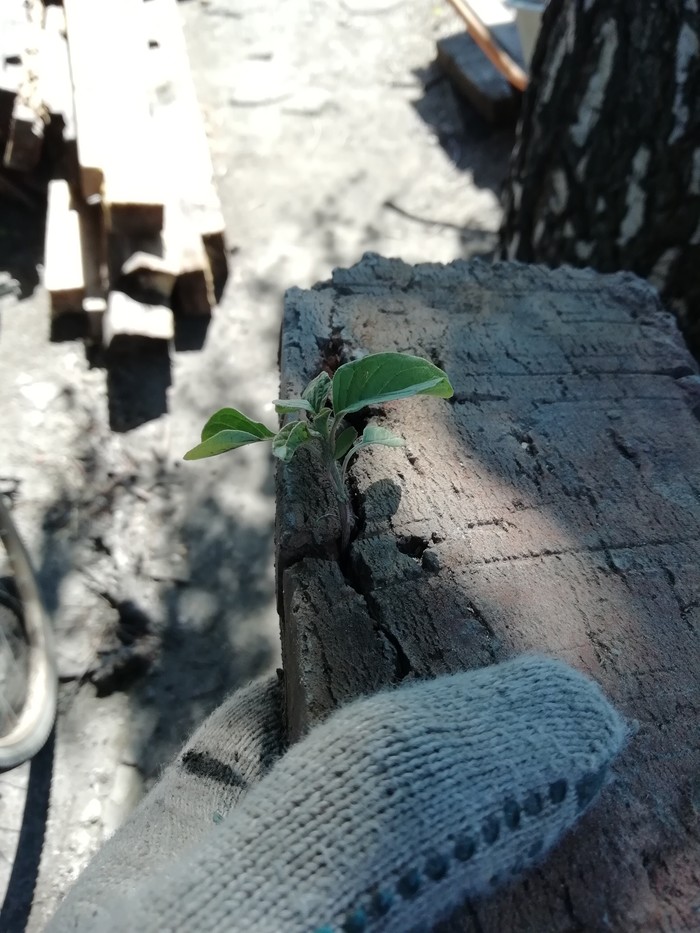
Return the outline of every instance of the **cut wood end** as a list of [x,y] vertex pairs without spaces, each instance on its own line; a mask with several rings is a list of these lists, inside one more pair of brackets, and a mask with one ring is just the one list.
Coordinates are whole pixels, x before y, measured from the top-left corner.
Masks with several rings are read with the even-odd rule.
[[84,164],[79,141],[78,146],[78,155],[80,162],[80,177],[82,194],[86,202],[91,205],[101,201],[104,181],[104,174],[101,168]]
[[[146,300],[150,297],[169,304],[177,276],[177,271],[168,260],[148,252],[138,251],[128,257],[121,265],[114,286],[118,288],[122,286],[131,294],[138,293],[139,297]],[[133,283],[127,287],[127,281]]]
[[107,309],[107,302],[103,297],[93,296],[87,296],[83,301],[83,310],[90,315],[104,314]]
[[54,318],[68,314],[80,314],[83,309],[84,292],[82,288],[73,288],[75,289],[55,290],[49,290],[51,316]]
[[126,259],[121,267],[121,274],[127,276],[144,272],[150,272],[175,277],[177,272],[172,263],[165,259],[152,253],[139,250],[135,252]]
[[164,216],[164,206],[162,202],[157,200],[151,201],[144,200],[138,203],[118,201],[105,197],[104,205],[105,211],[105,220],[107,229],[118,234],[129,236],[150,235],[159,233],[163,230]]
[[103,322],[103,345],[112,350],[129,348],[142,341],[171,341],[174,337],[174,320],[172,311],[163,305],[151,305],[139,302],[122,292],[113,291],[109,295],[106,313]]
[[207,268],[181,274],[176,281],[172,293],[171,301],[173,309],[177,315],[209,317],[215,304],[215,297],[211,272],[207,264]]
[[83,307],[86,319],[86,339],[91,343],[95,345],[101,344],[103,331],[103,322],[106,314],[107,302],[103,297],[93,296],[84,298]]

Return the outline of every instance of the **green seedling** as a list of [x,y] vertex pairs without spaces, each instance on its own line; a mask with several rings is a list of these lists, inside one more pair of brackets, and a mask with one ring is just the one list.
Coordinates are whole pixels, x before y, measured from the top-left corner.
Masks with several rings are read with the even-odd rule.
[[185,454],[184,460],[204,459],[260,441],[271,441],[273,455],[288,463],[300,447],[309,443],[317,446],[339,505],[341,524],[341,550],[347,549],[352,527],[352,513],[346,479],[349,462],[360,450],[372,445],[404,446],[404,439],[383,428],[369,423],[360,435],[347,421],[347,416],[364,408],[418,395],[428,395],[449,399],[454,393],[446,373],[427,360],[410,355],[389,352],[375,354],[341,365],[332,377],[323,371],[307,385],[300,398],[275,400],[274,404],[278,413],[297,417],[288,421],[275,433],[263,424],[252,420],[234,408],[223,408],[210,417],[202,430],[200,443]]

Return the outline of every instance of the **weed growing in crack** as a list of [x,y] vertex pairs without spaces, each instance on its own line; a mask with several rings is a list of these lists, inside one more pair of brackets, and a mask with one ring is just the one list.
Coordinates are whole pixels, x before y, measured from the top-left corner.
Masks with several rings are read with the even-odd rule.
[[346,479],[349,463],[353,456],[370,445],[403,446],[404,440],[382,427],[368,424],[360,435],[346,420],[347,416],[364,408],[417,395],[429,395],[450,399],[454,390],[443,370],[424,358],[388,352],[375,354],[341,365],[331,378],[323,371],[307,385],[300,398],[275,400],[274,405],[279,414],[296,416],[284,424],[276,433],[233,408],[223,408],[210,417],[202,430],[200,443],[186,453],[184,460],[195,460],[214,456],[256,442],[271,441],[273,455],[288,463],[298,448],[308,442],[320,447],[323,465],[330,479],[339,507],[341,530],[341,552],[347,549],[352,529],[352,511]]

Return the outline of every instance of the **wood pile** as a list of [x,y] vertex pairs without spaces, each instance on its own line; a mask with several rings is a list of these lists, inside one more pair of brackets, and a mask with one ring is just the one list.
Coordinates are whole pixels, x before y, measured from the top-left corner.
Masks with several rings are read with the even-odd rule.
[[0,73],[0,156],[5,171],[30,174],[45,160],[49,170],[44,283],[50,297],[53,334],[76,332],[113,350],[145,340],[170,341],[179,315],[208,319],[222,291],[228,274],[222,210],[216,190],[206,134],[193,83],[176,0],[65,0],[61,3],[25,0],[23,21],[4,39]]

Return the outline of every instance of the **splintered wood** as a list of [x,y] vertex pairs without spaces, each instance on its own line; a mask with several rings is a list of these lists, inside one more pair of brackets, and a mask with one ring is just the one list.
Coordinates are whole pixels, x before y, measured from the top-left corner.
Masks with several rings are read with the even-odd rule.
[[6,167],[29,172],[44,158],[54,179],[49,188],[44,281],[51,300],[52,332],[61,334],[61,318],[80,319],[83,335],[109,346],[126,346],[140,338],[170,340],[177,314],[208,318],[225,285],[228,272],[224,225],[204,124],[197,100],[176,0],[66,0],[46,6],[39,0],[17,5],[17,23],[0,41],[0,153]]

